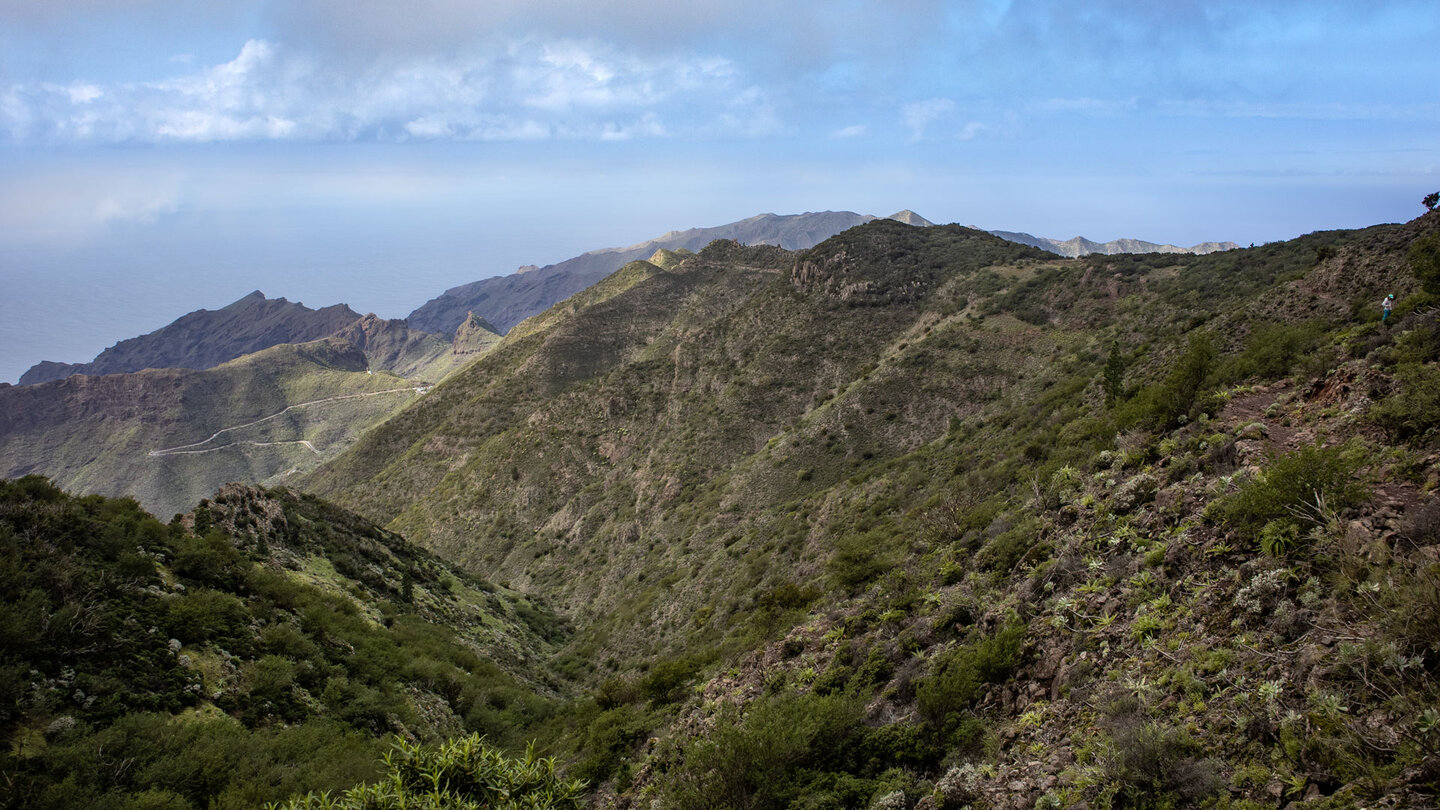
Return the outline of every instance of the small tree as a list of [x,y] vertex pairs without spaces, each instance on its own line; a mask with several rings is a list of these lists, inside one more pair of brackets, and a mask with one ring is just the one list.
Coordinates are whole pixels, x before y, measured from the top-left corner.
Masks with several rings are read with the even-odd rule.
[[1422,203],[1428,210],[1432,211],[1436,209],[1437,205],[1440,205],[1440,192],[1431,192],[1423,198]]
[[1103,374],[1103,389],[1105,396],[1105,403],[1107,407],[1113,407],[1123,394],[1124,361],[1117,342],[1113,344],[1105,364]]

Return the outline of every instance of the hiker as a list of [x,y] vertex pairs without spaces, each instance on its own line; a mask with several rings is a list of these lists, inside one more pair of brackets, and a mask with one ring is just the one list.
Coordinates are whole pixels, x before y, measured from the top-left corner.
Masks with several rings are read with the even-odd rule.
[[1394,305],[1395,297],[1393,294],[1389,294],[1382,300],[1382,307],[1383,311],[1382,320],[1382,324],[1386,323]]

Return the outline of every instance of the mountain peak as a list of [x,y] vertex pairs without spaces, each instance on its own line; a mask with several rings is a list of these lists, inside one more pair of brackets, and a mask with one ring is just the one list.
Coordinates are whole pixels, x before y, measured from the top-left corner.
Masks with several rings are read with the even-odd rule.
[[654,256],[658,250],[700,250],[716,239],[730,239],[744,245],[771,244],[789,250],[807,249],[840,232],[876,218],[847,211],[824,211],[785,215],[763,213],[721,226],[676,230],[631,246],[599,249],[535,270],[523,268],[517,274],[488,278],[452,288],[414,311],[406,318],[411,327],[439,334],[452,334],[472,310],[488,319],[504,333],[521,321],[589,287],[630,262]]
[[935,224],[909,209],[903,209],[885,218],[910,225],[920,227],[927,227],[934,226]]
[[451,351],[456,355],[482,354],[500,340],[501,334],[489,321],[469,310],[466,318],[456,330]]
[[196,310],[153,332],[121,341],[103,351],[89,363],[71,364],[45,361],[34,366],[21,377],[20,382],[26,385],[60,379],[79,373],[94,375],[124,373],[153,368],[178,368],[205,369],[278,344],[307,342],[328,336],[358,320],[361,316],[343,304],[316,311],[282,298],[268,299],[258,289],[218,310]]

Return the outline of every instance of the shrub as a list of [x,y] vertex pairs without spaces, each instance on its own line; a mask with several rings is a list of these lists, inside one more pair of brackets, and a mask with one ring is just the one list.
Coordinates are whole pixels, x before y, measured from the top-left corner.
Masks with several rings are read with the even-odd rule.
[[996,535],[981,551],[977,556],[977,561],[986,569],[999,572],[1010,572],[1026,554],[1032,550],[1040,540],[1043,524],[1038,518],[1032,516]]
[[1224,790],[1225,782],[1219,775],[1218,763],[1210,759],[1196,759],[1200,746],[1185,732],[1145,721],[1140,716],[1127,714],[1110,720],[1111,754],[1104,765],[1105,779],[1117,788],[1112,808],[1167,808],[1179,806],[1196,806],[1200,800]]
[[673,659],[656,662],[644,678],[639,683],[639,689],[642,696],[658,704],[671,703],[679,700],[683,695],[684,687],[699,669],[696,663],[687,659]]
[[1431,673],[1440,673],[1440,564],[1430,563],[1400,571],[1394,575],[1394,587],[1387,592],[1384,601],[1385,610],[1380,614],[1388,629],[1412,654],[1419,656]]
[[1360,466],[1356,451],[1347,445],[1328,447],[1312,445],[1274,460],[1262,475],[1250,481],[1231,497],[1214,505],[1223,520],[1233,526],[1258,536],[1270,521],[1292,520],[1302,527],[1319,525],[1324,518],[1321,510],[1341,510],[1361,503],[1366,495],[1355,476]]
[[1392,441],[1402,441],[1424,435],[1440,425],[1440,368],[1429,365],[1410,364],[1397,369],[1396,376],[1400,383],[1400,390],[1372,408],[1369,415],[1370,419],[1387,432]]
[[853,592],[872,580],[888,568],[881,551],[888,542],[888,537],[878,529],[860,535],[851,535],[841,538],[837,543],[836,552],[826,565],[831,575],[842,589]]
[[1218,353],[1214,338],[1206,333],[1192,336],[1186,351],[1177,359],[1164,381],[1146,388],[1117,413],[1117,421],[1126,425],[1146,423],[1156,427],[1168,427],[1205,404],[1202,395],[1210,384],[1217,363]]
[[268,810],[395,810],[414,807],[459,809],[484,807],[499,810],[544,810],[582,807],[579,798],[584,786],[581,782],[559,778],[553,759],[537,757],[532,746],[521,759],[512,759],[486,744],[478,734],[429,748],[399,740],[383,759],[390,772],[380,782],[354,787],[338,797],[314,793],[279,804],[267,805]]
[[583,757],[574,770],[578,776],[592,783],[602,782],[620,771],[636,745],[646,739],[650,730],[644,714],[636,707],[625,706],[603,712],[590,723],[584,732]]
[[944,732],[962,726],[969,709],[979,697],[982,686],[988,683],[999,683],[1008,678],[1018,664],[1025,626],[1016,620],[996,634],[974,644],[958,647],[935,661],[932,674],[917,687],[917,709],[929,725]]
[[1411,269],[1424,291],[1433,295],[1440,295],[1440,232],[1434,232],[1413,241],[1409,247],[1408,256]]
[[171,599],[168,603],[167,628],[170,635],[188,644],[211,640],[235,640],[248,630],[248,614],[242,602],[230,594],[204,589],[195,589]]
[[1317,321],[1298,324],[1262,324],[1254,327],[1242,353],[1226,363],[1218,375],[1224,379],[1235,381],[1253,377],[1263,380],[1279,379],[1289,373],[1296,363],[1313,351],[1319,344],[1324,334],[1324,325]]
[[864,764],[856,761],[868,746],[862,744],[864,705],[858,698],[837,694],[824,696],[810,695],[782,695],[752,701],[743,719],[733,707],[723,710],[711,734],[688,745],[680,757],[680,764],[661,781],[662,806],[694,808],[784,808],[802,796],[815,803],[827,797],[833,802],[839,793],[842,804],[813,804],[807,806],[852,806],[857,791],[867,797],[873,786],[857,784],[852,774],[865,772]]

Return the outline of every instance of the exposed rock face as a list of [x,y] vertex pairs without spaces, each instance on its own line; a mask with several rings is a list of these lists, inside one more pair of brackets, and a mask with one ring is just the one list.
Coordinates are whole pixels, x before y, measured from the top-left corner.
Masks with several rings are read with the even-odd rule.
[[469,312],[466,319],[456,331],[451,352],[456,355],[477,355],[489,350],[500,340],[501,336],[496,328],[483,318],[479,317],[473,312]]
[[333,339],[348,342],[362,351],[366,357],[371,371],[389,371],[406,377],[429,376],[438,378],[453,365],[447,361],[442,363],[443,370],[434,369],[436,361],[448,355],[449,345],[439,336],[409,328],[403,319],[382,319],[371,313],[332,335]]
[[890,215],[885,218],[918,227],[929,227],[936,224],[908,209],[905,209]]
[[69,364],[44,361],[31,368],[19,380],[21,385],[35,384],[79,374],[99,375],[132,372],[150,368],[177,368],[204,369],[279,344],[308,342],[328,336],[354,322],[360,316],[344,304],[313,310],[284,298],[268,299],[258,290],[217,311],[201,310],[189,313],[155,332],[122,341],[104,351],[90,363]]
[[1064,241],[1035,236],[1028,233],[993,230],[988,232],[1010,241],[1039,248],[1071,258],[1097,253],[1104,255],[1113,255],[1125,253],[1180,253],[1202,255],[1241,247],[1233,242],[1204,242],[1188,247],[1154,243],[1126,238],[1100,243],[1079,236]]

